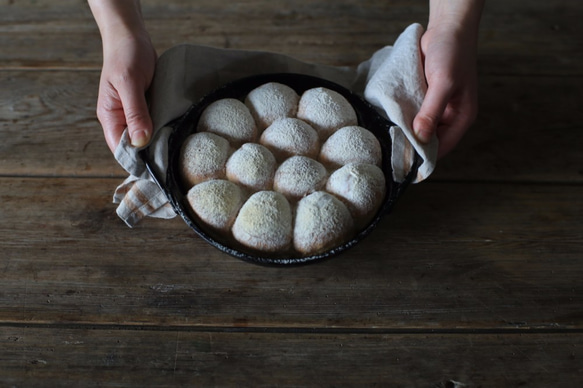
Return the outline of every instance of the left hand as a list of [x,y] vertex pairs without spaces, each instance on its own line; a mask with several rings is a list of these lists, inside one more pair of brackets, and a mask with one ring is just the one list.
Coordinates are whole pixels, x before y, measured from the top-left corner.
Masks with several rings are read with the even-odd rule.
[[132,146],[143,147],[149,142],[152,134],[152,124],[146,101],[145,94],[153,77],[156,59],[156,54],[148,36],[144,36],[136,35],[118,36],[110,42],[104,40],[104,63],[101,75],[97,108],[97,116],[102,125],[106,141],[113,154],[127,125]]

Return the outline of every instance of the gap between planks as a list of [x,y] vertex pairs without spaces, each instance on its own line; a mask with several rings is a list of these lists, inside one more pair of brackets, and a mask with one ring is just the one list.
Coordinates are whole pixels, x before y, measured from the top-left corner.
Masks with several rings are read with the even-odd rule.
[[125,324],[66,323],[48,323],[12,322],[0,322],[0,328],[15,328],[61,330],[145,331],[160,332],[196,332],[229,333],[300,334],[344,334],[367,335],[455,335],[493,335],[538,334],[583,334],[583,328],[569,328],[551,325],[530,327],[525,322],[508,323],[514,327],[502,328],[438,328],[434,329],[412,328],[352,328],[330,327],[287,327],[257,326],[253,327],[219,326],[153,325]]

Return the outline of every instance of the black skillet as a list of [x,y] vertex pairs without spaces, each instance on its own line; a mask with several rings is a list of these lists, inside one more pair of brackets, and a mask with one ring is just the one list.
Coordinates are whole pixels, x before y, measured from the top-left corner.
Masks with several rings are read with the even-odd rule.
[[[177,214],[181,216],[187,225],[211,245],[228,254],[251,263],[266,265],[286,266],[310,263],[329,258],[345,251],[361,241],[375,228],[383,216],[389,214],[396,201],[402,194],[404,190],[416,175],[420,157],[416,155],[414,166],[403,182],[394,182],[391,164],[391,141],[388,129],[394,124],[378,113],[374,107],[353,92],[331,81],[311,76],[292,73],[275,73],[248,77],[227,84],[209,93],[198,102],[192,105],[183,116],[171,124],[173,129],[168,141],[168,166],[165,182],[156,173],[152,163],[153,159],[145,148],[140,154],[154,179],[164,191]],[[268,82],[277,82],[290,86],[300,95],[306,90],[316,87],[323,87],[336,91],[345,97],[356,110],[359,125],[369,130],[378,138],[381,145],[383,156],[382,168],[386,179],[386,196],[379,211],[369,225],[358,233],[349,241],[337,247],[324,252],[308,256],[294,255],[273,255],[251,250],[234,241],[229,240],[215,234],[197,220],[186,199],[188,188],[184,187],[179,176],[178,158],[182,144],[189,135],[195,132],[198,120],[204,109],[214,101],[225,98],[235,98],[243,100],[250,91]]]

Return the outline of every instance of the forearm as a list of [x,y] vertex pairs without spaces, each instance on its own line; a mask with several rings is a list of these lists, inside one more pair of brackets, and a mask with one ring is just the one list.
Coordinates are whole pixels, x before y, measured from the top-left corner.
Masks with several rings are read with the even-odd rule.
[[142,35],[147,35],[141,12],[139,0],[88,0],[89,5],[98,26],[105,46],[110,41],[122,37]]

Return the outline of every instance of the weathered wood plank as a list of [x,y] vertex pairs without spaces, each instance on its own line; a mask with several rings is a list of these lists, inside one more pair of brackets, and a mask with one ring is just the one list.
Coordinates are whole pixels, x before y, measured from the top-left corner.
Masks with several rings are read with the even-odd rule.
[[[161,52],[177,44],[193,43],[232,48],[253,49],[282,52],[310,62],[340,65],[355,65],[371,56],[373,52],[393,41],[399,33],[419,15],[422,21],[427,20],[427,5],[420,2],[414,4],[396,3],[394,12],[387,12],[387,2],[372,2],[366,3],[351,1],[336,2],[332,8],[327,1],[308,2],[286,1],[250,1],[237,3],[205,1],[194,4],[187,2],[170,2],[163,5],[156,1],[143,1],[143,13],[156,48]],[[0,45],[7,47],[0,55],[2,67],[98,67],[101,60],[101,52],[99,34],[85,3],[64,4],[49,12],[48,17],[41,17],[31,4],[25,2],[21,5],[5,5],[7,15],[12,8],[17,9],[0,31]],[[51,51],[39,57],[39,47],[51,47]],[[30,43],[29,49],[18,43],[24,38]],[[64,12],[58,13],[60,7]]]
[[581,4],[567,0],[555,2],[535,1],[515,1],[511,3],[503,0],[488,0],[485,4],[481,25],[479,44],[479,71],[488,74],[536,74],[542,76],[556,74],[581,74],[583,56],[583,26],[577,22],[582,12]]
[[97,386],[101,387],[138,386],[176,387],[181,386],[328,387],[365,386],[418,387],[454,387],[454,381],[470,388],[489,387],[519,387],[577,386],[583,378],[583,363],[581,354],[583,335],[579,334],[392,334],[236,333],[214,332],[109,330],[1,327],[0,332],[0,382],[6,386],[64,387]]
[[[481,109],[477,122],[452,154],[440,162],[432,180],[475,180],[541,182],[583,182],[583,155],[580,151],[583,140],[583,112],[578,105],[583,99],[583,77],[522,77],[482,76],[481,81]],[[9,71],[0,80],[0,175],[91,176],[124,176],[125,172],[117,165],[105,143],[95,112],[99,72],[72,71]]]
[[0,175],[37,175],[56,176],[69,175],[92,176],[122,176],[126,173],[118,166],[106,145],[95,111],[99,79],[99,72],[33,71],[23,72],[4,72],[0,82]]
[[524,182],[583,182],[583,133],[581,123],[583,115],[579,106],[583,98],[583,87],[576,78],[538,77],[506,77],[484,76],[480,78],[479,103],[479,113],[476,122],[453,152],[437,164],[436,172],[431,179],[442,180],[474,179],[478,180]]
[[581,221],[583,213],[583,186],[476,184],[428,184],[412,187],[392,214],[360,245],[332,260],[301,268],[266,268],[238,261],[205,244],[178,219],[166,221],[148,219],[136,229],[129,229],[114,215],[114,206],[108,202],[115,179],[20,179],[0,179],[0,227],[2,260],[0,264],[0,322],[87,322],[213,326],[293,327],[470,328],[545,327],[583,328],[580,299],[583,275]]
[[[224,47],[277,51],[316,63],[353,66],[368,58],[376,50],[392,42],[405,26],[413,22],[426,23],[428,10],[426,1],[334,1],[334,8],[329,1],[264,1],[226,2],[174,0],[162,3],[155,1],[143,1],[143,10],[156,47],[161,52],[179,43],[193,43]],[[583,59],[583,30],[579,21],[581,4],[571,1],[516,1],[510,6],[506,1],[488,1],[485,8],[480,37],[480,71],[485,74],[540,74],[581,75]],[[85,1],[52,1],[50,6],[27,0],[14,2],[6,1],[0,4],[0,48],[0,66],[4,68],[32,67],[99,68],[101,53],[99,35]]]

